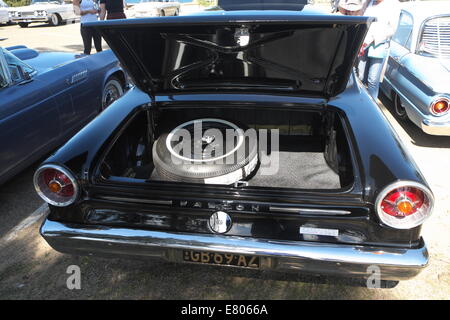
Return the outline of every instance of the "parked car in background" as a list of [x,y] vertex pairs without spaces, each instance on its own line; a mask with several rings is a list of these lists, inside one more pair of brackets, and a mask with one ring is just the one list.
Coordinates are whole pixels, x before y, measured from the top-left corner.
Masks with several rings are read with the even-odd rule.
[[11,22],[10,20],[10,16],[7,4],[2,1],[4,0],[0,0],[0,24],[7,24]]
[[288,10],[298,10],[299,7],[306,5],[310,5],[314,4],[314,0],[218,0],[217,5],[220,9],[227,10],[244,10],[251,9],[257,6],[262,9],[267,10],[273,9],[277,10],[281,9]]
[[74,12],[72,3],[67,3],[63,0],[32,0],[30,5],[26,6],[10,8],[12,22],[18,23],[20,27],[27,27],[30,23],[37,22],[41,22],[48,23],[53,26],[57,26],[61,24],[74,21],[78,19]]
[[23,46],[0,48],[0,185],[8,179],[66,141],[112,102],[123,94],[125,82],[124,74],[114,54],[109,50],[96,54],[77,59],[70,53],[49,52],[41,53]]
[[178,16],[180,11],[180,2],[173,0],[128,0],[126,14],[128,18],[143,18],[147,17],[168,16]]
[[412,2],[403,4],[398,28],[391,42],[390,54],[384,80],[381,86],[382,91],[394,102],[394,113],[399,120],[409,119],[426,133],[434,135],[450,135],[450,1],[425,1],[423,2]]
[[423,176],[380,109],[355,77],[353,65],[370,23],[369,17],[323,14],[311,6],[292,6],[293,10],[260,10],[265,7],[259,0],[250,11],[212,11],[177,17],[158,17],[134,21],[130,19],[89,23],[104,37],[132,78],[136,86],[108,108],[40,166],[34,176],[35,189],[48,204],[51,211],[41,227],[41,234],[54,249],[66,253],[123,257],[159,258],[175,262],[286,272],[324,274],[366,278],[376,273],[379,279],[396,281],[413,277],[427,265],[429,252],[420,234],[422,225],[432,212],[434,199]]

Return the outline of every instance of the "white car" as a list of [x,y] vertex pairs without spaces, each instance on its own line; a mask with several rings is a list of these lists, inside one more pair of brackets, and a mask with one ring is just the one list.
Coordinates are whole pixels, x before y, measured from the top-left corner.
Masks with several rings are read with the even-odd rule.
[[0,24],[8,24],[10,21],[8,10],[8,5],[3,2],[3,0],[0,0]]
[[31,4],[27,6],[12,8],[10,9],[11,21],[18,23],[20,27],[26,27],[33,22],[46,22],[53,26],[59,25],[63,23],[74,21],[78,19],[74,12],[72,3],[67,3],[63,0],[32,0]]
[[140,18],[160,16],[175,16],[179,15],[180,7],[180,2],[173,0],[126,0],[127,6],[126,14],[128,18]]

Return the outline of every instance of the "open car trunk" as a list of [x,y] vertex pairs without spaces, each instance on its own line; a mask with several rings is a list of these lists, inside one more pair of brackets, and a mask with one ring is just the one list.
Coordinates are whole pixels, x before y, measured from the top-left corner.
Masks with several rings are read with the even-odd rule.
[[262,174],[263,168],[261,152],[265,152],[269,157],[276,154],[270,136],[267,148],[263,150],[258,146],[258,163],[251,173],[243,179],[249,187],[290,188],[303,189],[339,189],[348,187],[353,183],[354,177],[349,145],[346,137],[342,115],[328,107],[324,108],[286,109],[258,107],[185,107],[162,107],[149,112],[142,110],[138,111],[128,123],[108,151],[100,167],[101,173],[104,178],[118,177],[149,182],[168,181],[167,177],[161,176],[156,169],[152,153],[153,143],[164,133],[189,120],[208,118],[222,119],[257,131],[259,140],[263,128],[269,130],[278,129],[279,135],[278,162],[273,168],[270,174]]

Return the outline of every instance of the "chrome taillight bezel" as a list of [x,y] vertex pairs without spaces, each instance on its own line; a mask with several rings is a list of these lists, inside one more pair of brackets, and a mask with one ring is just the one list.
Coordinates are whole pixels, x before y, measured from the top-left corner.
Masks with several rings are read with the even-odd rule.
[[[434,204],[434,196],[430,189],[422,184],[412,181],[403,180],[401,181],[397,181],[386,186],[378,195],[375,202],[375,207],[377,215],[383,224],[396,229],[411,229],[416,227],[424,223],[431,215],[433,210]],[[382,210],[381,205],[384,198],[391,192],[402,187],[409,187],[416,188],[423,192],[429,201],[429,211],[427,215],[421,219],[417,220],[412,223],[407,220],[401,221],[403,220],[390,216]],[[391,222],[396,220],[393,219],[397,219],[395,224]]]
[[[33,181],[36,191],[41,198],[46,202],[52,205],[60,207],[65,207],[70,205],[74,203],[78,199],[79,193],[79,188],[77,180],[73,174],[67,169],[61,166],[52,164],[47,164],[38,168],[33,177]],[[40,175],[47,169],[51,169],[59,171],[68,177],[73,186],[74,190],[74,194],[69,200],[65,201],[56,201],[50,198],[44,193],[39,184]]]
[[[432,115],[440,117],[445,115],[449,114],[450,108],[450,98],[445,96],[438,96],[440,97],[436,97],[432,102],[429,107],[430,111],[432,114]],[[446,111],[442,113],[436,113],[434,110],[434,105],[440,101],[445,101],[449,107],[448,107],[447,111]]]

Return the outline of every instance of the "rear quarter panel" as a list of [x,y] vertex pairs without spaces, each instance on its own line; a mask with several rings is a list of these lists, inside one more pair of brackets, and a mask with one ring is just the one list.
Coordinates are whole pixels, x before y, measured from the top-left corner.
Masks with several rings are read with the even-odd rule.
[[363,196],[365,201],[373,204],[377,196],[385,186],[398,180],[408,180],[426,184],[425,179],[390,123],[377,105],[370,97],[367,92],[359,83],[353,75],[350,81],[354,83],[343,93],[335,98],[330,100],[329,104],[339,108],[345,112],[351,128],[351,136],[352,142],[355,147],[360,167],[359,169],[363,183]]

